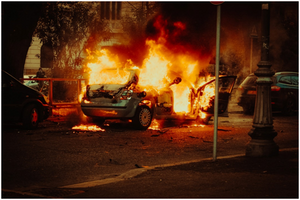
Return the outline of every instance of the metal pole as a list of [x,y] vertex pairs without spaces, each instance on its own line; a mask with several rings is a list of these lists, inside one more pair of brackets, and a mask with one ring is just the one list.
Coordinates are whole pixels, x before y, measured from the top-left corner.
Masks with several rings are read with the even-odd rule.
[[272,115],[271,96],[271,92],[272,76],[274,75],[274,71],[270,69],[272,65],[269,59],[269,43],[270,21],[270,12],[268,3],[262,3],[262,25],[261,46],[261,61],[257,64],[258,68],[254,73],[258,78],[256,82],[257,84],[257,91],[255,107],[253,122],[252,128],[248,134],[251,138],[251,141],[247,144],[246,149],[246,156],[253,157],[275,156],[278,155],[279,149],[278,145],[274,142],[273,138],[277,136],[277,132],[274,130],[273,123]]
[[252,67],[253,63],[252,65],[253,53],[253,39],[251,36],[251,42],[250,55],[250,75],[252,72]]
[[257,34],[256,28],[257,27],[253,26],[252,31],[250,36],[251,40],[250,56],[250,74],[252,73],[253,65],[253,39],[258,37]]
[[220,47],[220,32],[221,10],[221,6],[219,5],[217,5],[217,16],[216,35],[216,54],[215,77],[215,91],[214,110],[214,133],[213,152],[213,161],[216,161],[217,157],[217,140],[218,122],[218,110],[219,92],[219,65]]

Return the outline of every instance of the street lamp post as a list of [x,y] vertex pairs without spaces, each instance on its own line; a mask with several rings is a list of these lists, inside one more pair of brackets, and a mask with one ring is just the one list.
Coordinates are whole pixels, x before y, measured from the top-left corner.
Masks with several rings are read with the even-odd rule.
[[262,14],[261,18],[262,20],[261,53],[261,61],[257,64],[258,68],[254,73],[258,78],[256,82],[257,84],[257,91],[254,116],[252,128],[248,134],[251,138],[251,141],[247,144],[246,149],[246,156],[254,157],[273,156],[278,155],[279,148],[273,140],[277,133],[273,128],[273,124],[271,102],[271,91],[272,77],[275,73],[270,69],[271,63],[269,60],[269,44],[270,18],[269,5],[270,4],[266,3],[262,5]]
[[250,74],[252,73],[253,59],[253,39],[258,37],[257,34],[257,32],[255,26],[252,28],[251,36],[250,34],[251,41],[250,56]]

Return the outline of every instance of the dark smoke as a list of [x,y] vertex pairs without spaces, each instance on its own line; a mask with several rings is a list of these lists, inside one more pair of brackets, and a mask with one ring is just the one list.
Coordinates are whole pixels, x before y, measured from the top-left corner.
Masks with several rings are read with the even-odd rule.
[[[221,59],[228,68],[227,74],[239,75],[242,78],[249,74],[250,60],[250,35],[253,27],[257,29],[258,38],[253,40],[253,70],[257,70],[257,64],[260,60],[260,52],[261,46],[260,42],[261,18],[261,2],[225,2],[221,6]],[[174,22],[180,21],[186,24],[186,30],[179,35],[169,39],[167,44],[169,48],[182,47],[197,51],[201,54],[210,54],[213,60],[215,56],[216,30],[216,15],[217,7],[208,2],[166,2],[161,4],[161,10],[159,14],[168,22],[166,27],[169,35],[176,31],[173,26]],[[287,70],[297,71],[298,69],[298,11],[298,2],[278,3],[270,3],[271,18],[270,22],[271,26],[270,33],[270,60],[273,64],[272,68],[274,71]],[[159,37],[159,31],[154,27],[155,19],[149,21],[146,30],[147,37],[154,39]]]

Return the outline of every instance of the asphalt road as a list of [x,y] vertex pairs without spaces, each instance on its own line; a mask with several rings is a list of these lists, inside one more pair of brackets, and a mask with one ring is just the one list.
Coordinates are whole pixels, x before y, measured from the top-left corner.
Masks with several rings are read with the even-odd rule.
[[[30,131],[24,130],[18,126],[3,126],[2,133],[2,196],[13,197],[35,196],[40,197],[62,197],[71,196],[81,192],[84,198],[84,189],[103,184],[103,179],[106,184],[123,174],[130,177],[142,173],[146,169],[155,169],[160,166],[176,165],[206,159],[211,159],[213,148],[213,120],[207,126],[195,126],[191,123],[166,123],[158,130],[137,131],[119,124],[106,127],[104,132],[75,131],[66,123],[57,123],[46,121],[36,130]],[[244,154],[246,145],[251,139],[248,135],[252,125],[252,116],[242,115],[240,107],[233,103],[230,104],[228,117],[219,117],[218,138],[218,148],[217,153],[218,157]],[[274,140],[281,149],[298,147],[298,116],[285,117],[278,114],[273,114],[274,122],[274,128],[278,135]],[[70,190],[75,184],[86,184],[79,190]]]

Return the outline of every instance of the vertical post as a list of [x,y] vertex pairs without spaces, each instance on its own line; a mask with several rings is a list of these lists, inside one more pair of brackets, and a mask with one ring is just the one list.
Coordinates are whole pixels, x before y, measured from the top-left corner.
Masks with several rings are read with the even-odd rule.
[[216,59],[215,64],[216,62],[215,69],[215,91],[214,110],[214,134],[213,153],[213,161],[216,161],[217,157],[217,144],[218,118],[218,111],[219,93],[219,65],[220,47],[220,30],[221,12],[221,5],[217,5],[217,15],[216,34]]
[[253,39],[251,36],[251,42],[250,55],[250,75],[252,72],[252,67],[253,63],[252,65],[253,51]]
[[52,107],[53,104],[53,81],[52,80],[54,79],[49,79],[49,102]]
[[261,27],[262,25],[261,48],[261,61],[257,64],[258,68],[254,73],[258,78],[256,82],[257,84],[257,93],[256,98],[255,109],[252,128],[248,134],[252,138],[250,142],[246,145],[246,156],[255,157],[271,156],[278,155],[279,148],[273,140],[273,139],[277,134],[273,128],[272,110],[271,103],[271,91],[272,77],[275,73],[270,69],[271,65],[269,58],[269,42],[270,20],[269,3],[262,3],[262,20]]
[[257,32],[255,26],[253,26],[252,31],[250,36],[251,40],[250,56],[250,74],[252,73],[253,63],[253,42],[254,38],[255,38],[259,37],[257,36]]
[[80,104],[80,97],[79,99],[81,92],[81,79],[77,79],[77,103]]

